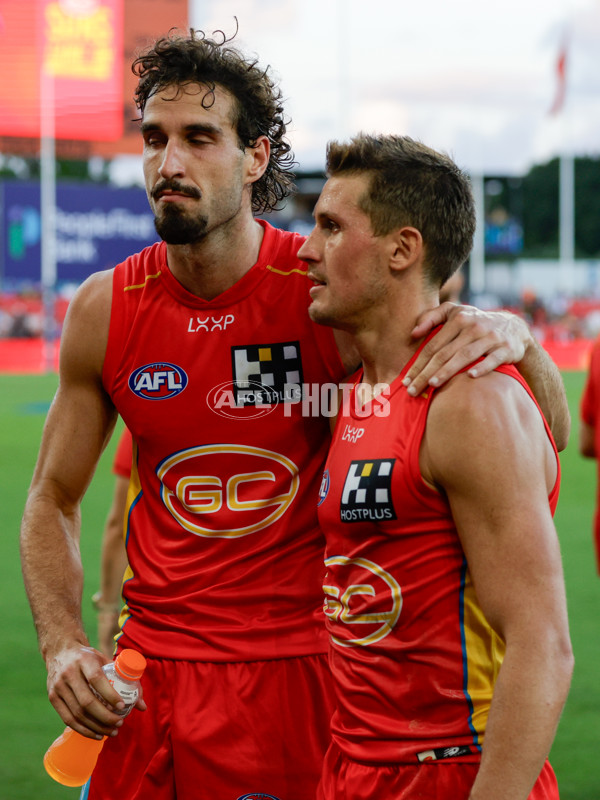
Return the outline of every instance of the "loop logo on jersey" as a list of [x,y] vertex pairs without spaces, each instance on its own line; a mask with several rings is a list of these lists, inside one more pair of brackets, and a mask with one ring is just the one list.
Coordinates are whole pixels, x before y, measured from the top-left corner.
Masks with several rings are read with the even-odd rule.
[[208,316],[204,318],[198,317],[190,317],[188,327],[188,333],[221,331],[226,329],[228,325],[234,322],[235,318],[233,314],[226,314],[228,315],[214,316]]
[[232,538],[252,534],[265,528],[280,519],[291,505],[298,491],[299,481],[298,467],[284,455],[252,446],[231,444],[214,444],[194,447],[178,452],[161,462],[156,471],[161,484],[161,497],[168,510],[184,529],[198,536]]
[[138,368],[129,377],[128,384],[131,391],[139,397],[151,400],[161,400],[173,397],[184,391],[188,382],[188,377],[184,370],[176,365],[164,362],[151,363]]
[[280,403],[300,402],[302,398],[303,373],[299,341],[258,345],[235,346],[231,348],[234,396],[236,406],[268,405]]
[[325,559],[327,571],[323,588],[325,595],[324,612],[327,618],[332,641],[341,647],[367,646],[384,639],[393,629],[399,618],[403,603],[401,589],[394,577],[377,564],[362,557],[351,558],[343,556],[335,556]]
[[381,521],[397,519],[392,500],[391,487],[392,473],[395,459],[373,459],[352,461],[348,470],[342,493],[340,505],[340,518],[342,522]]

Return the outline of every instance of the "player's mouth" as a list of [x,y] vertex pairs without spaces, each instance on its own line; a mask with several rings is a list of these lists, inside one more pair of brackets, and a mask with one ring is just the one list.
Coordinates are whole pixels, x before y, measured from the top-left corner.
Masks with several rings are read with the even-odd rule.
[[309,294],[313,300],[315,296],[318,295],[319,291],[327,285],[325,281],[319,278],[313,273],[309,271],[308,275],[309,279],[313,282],[314,286],[309,290]]
[[178,192],[165,191],[158,194],[156,198],[157,202],[161,201],[165,203],[169,203],[178,202],[194,199],[190,194]]
[[182,198],[201,199],[201,192],[196,188],[182,185],[174,181],[163,181],[154,188],[152,195],[153,199],[157,201],[161,199],[167,202],[178,200]]

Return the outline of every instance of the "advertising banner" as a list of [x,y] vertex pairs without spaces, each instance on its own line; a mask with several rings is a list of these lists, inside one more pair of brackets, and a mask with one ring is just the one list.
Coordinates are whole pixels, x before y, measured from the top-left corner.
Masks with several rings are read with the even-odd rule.
[[[131,254],[158,240],[154,227],[152,215],[143,189],[124,189],[86,184],[57,184],[56,236],[57,284],[79,283],[94,271],[111,268]],[[2,260],[0,275],[5,289],[25,284],[40,285],[41,245],[40,187],[38,183],[9,181],[0,184]]]

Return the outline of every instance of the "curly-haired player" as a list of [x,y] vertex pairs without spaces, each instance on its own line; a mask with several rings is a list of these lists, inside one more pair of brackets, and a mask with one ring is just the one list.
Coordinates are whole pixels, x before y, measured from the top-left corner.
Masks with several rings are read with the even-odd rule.
[[264,172],[252,185],[252,209],[257,214],[272,211],[293,190],[293,175],[290,170],[294,162],[290,144],[286,138],[286,121],[280,89],[268,70],[263,69],[256,60],[250,60],[224,38],[220,41],[207,38],[203,33],[191,31],[189,37],[184,38],[176,33],[158,40],[152,49],[137,58],[131,68],[140,79],[135,94],[136,103],[143,116],[147,101],[153,95],[169,87],[179,89],[173,97],[180,97],[181,93],[195,84],[202,87],[201,105],[208,110],[216,101],[215,89],[217,85],[228,92],[233,100],[233,125],[238,137],[240,150],[255,147],[262,136],[268,139],[270,153]]

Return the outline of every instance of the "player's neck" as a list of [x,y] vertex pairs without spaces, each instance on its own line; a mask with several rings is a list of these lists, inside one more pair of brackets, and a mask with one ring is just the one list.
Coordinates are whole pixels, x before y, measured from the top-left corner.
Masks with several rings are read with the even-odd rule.
[[232,286],[251,269],[257,261],[264,233],[263,227],[250,215],[240,215],[235,220],[211,231],[198,243],[187,245],[167,245],[167,260],[171,272],[188,291],[206,300],[214,299]]
[[411,334],[417,319],[420,314],[436,305],[435,301],[420,298],[419,302],[403,303],[392,308],[387,308],[385,314],[377,316],[377,323],[356,332],[354,336],[356,346],[360,354],[364,373],[363,381],[372,386],[379,384],[390,385],[399,375],[418,349],[420,341],[413,338]]

